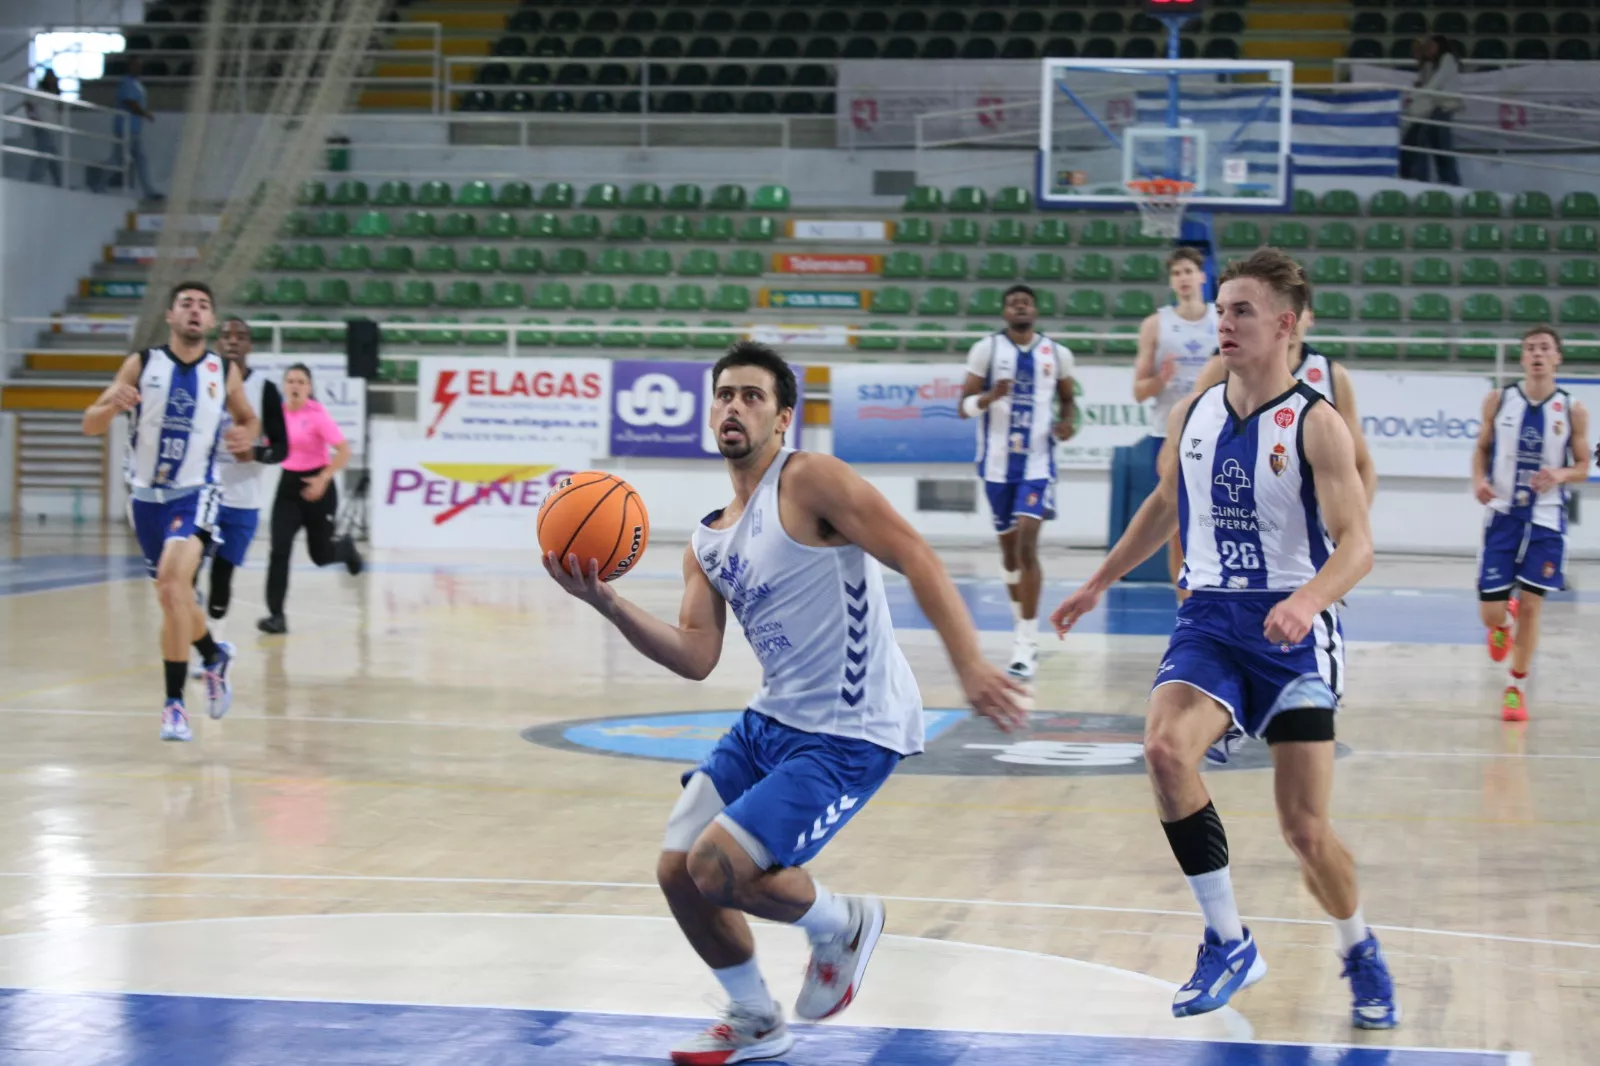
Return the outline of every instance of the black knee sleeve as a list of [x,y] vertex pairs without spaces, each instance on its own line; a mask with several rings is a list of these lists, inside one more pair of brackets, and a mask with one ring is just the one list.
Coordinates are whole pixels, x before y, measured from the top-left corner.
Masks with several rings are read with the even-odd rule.
[[1172,850],[1185,876],[1198,876],[1225,868],[1229,862],[1227,838],[1218,813],[1212,803],[1208,802],[1206,806],[1194,814],[1179,820],[1162,824]]
[[226,616],[231,598],[231,583],[235,566],[230,562],[219,557],[213,559],[211,568],[210,591],[207,607],[208,616],[213,619],[220,619]]
[[1263,735],[1268,745],[1298,742],[1308,743],[1333,741],[1335,737],[1335,711],[1324,708],[1297,708],[1280,712],[1269,722]]

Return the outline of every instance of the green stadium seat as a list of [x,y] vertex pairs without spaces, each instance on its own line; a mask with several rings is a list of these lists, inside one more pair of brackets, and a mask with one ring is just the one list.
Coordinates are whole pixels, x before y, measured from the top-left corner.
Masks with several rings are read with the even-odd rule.
[[752,209],[757,211],[780,212],[789,211],[791,204],[790,192],[787,186],[776,184],[770,184],[758,187],[752,197],[751,204]]
[[[434,304],[436,295],[434,286],[431,281],[419,279],[409,279],[403,282],[397,300],[397,306],[412,308],[429,308]],[[415,332],[412,337],[419,336]]]
[[660,308],[662,300],[660,291],[657,285],[644,282],[637,282],[630,285],[625,291],[618,305],[622,311],[653,312]]
[[991,245],[1021,245],[1027,242],[1027,230],[1022,220],[1010,217],[995,218],[990,224],[986,236],[985,243]]
[[485,240],[511,241],[517,238],[517,223],[515,217],[508,212],[498,211],[489,214],[483,220],[479,234]]
[[[419,337],[415,330],[395,328],[400,326],[414,323],[414,317],[405,315],[389,315],[380,325],[380,334],[385,345],[400,344],[414,344]],[[400,364],[399,383],[406,383],[406,367],[410,368],[410,383],[415,383],[416,373],[416,361],[409,359],[395,360]]]
[[473,215],[462,212],[452,212],[444,216],[438,227],[438,236],[445,239],[465,239],[477,236],[477,226],[476,219]]
[[[1279,222],[1272,225],[1267,240],[1267,244],[1284,249],[1302,249],[1309,248],[1311,244],[1311,230],[1306,224],[1299,222]],[[1354,247],[1353,243],[1348,247]]]
[[659,217],[650,235],[651,239],[657,241],[685,241],[690,239],[692,232],[692,222],[688,216],[680,214],[670,214]]
[[531,309],[551,311],[569,309],[572,305],[571,287],[565,282],[545,281],[537,284],[530,295],[528,305]]
[[459,280],[451,283],[440,298],[440,305],[464,309],[473,309],[482,306],[482,289],[479,282]]
[[1218,237],[1219,245],[1225,249],[1255,249],[1263,244],[1260,226],[1253,221],[1236,219],[1228,222],[1223,226]]
[[282,269],[300,272],[310,272],[322,270],[325,265],[325,251],[321,245],[299,245],[290,249],[284,260]]
[[1511,206],[1511,214],[1513,218],[1526,219],[1549,219],[1554,217],[1554,207],[1549,195],[1541,191],[1529,191],[1516,194]]
[[1561,262],[1559,267],[1557,283],[1565,287],[1591,287],[1600,288],[1600,265],[1593,260],[1581,259],[1568,259]]
[[370,308],[386,308],[396,304],[396,296],[394,283],[386,279],[366,279],[352,297],[352,304],[357,307]]
[[680,183],[672,186],[668,191],[665,203],[667,209],[674,212],[687,212],[700,210],[703,203],[703,192],[698,184]]
[[1033,196],[1029,190],[1016,186],[1008,186],[1000,189],[990,204],[990,210],[999,213],[1030,213],[1033,209]]
[[540,248],[520,245],[509,250],[502,267],[507,273],[528,274],[542,273],[544,269],[543,255]]
[[1600,219],[1600,198],[1595,193],[1584,191],[1567,193],[1560,202],[1560,215],[1562,219],[1595,220]]
[[[505,345],[507,341],[507,331],[501,330],[479,328],[481,329],[469,329],[464,332],[464,343],[468,345]],[[480,316],[474,319],[474,324],[478,326],[505,325],[504,318],[493,316]]]
[[1454,245],[1454,236],[1449,226],[1438,222],[1419,223],[1413,230],[1411,240],[1412,248],[1416,250],[1451,250]]
[[730,216],[718,214],[707,214],[699,217],[696,221],[692,239],[703,241],[731,241],[734,236],[734,223]]
[[457,258],[455,249],[450,246],[436,245],[425,249],[416,269],[423,273],[449,273],[457,270]]
[[451,189],[447,183],[435,180],[422,183],[418,188],[416,202],[420,207],[437,208],[448,207],[452,202]]
[[907,351],[942,352],[949,350],[949,339],[944,335],[946,331],[944,326],[934,323],[919,323],[913,327],[919,333],[929,335],[909,338],[906,343]]
[[1600,239],[1595,226],[1585,223],[1565,224],[1558,232],[1556,246],[1559,251],[1568,252],[1594,253],[1600,250]]
[[1164,247],[1170,249],[1172,243],[1170,238],[1163,238],[1146,234],[1139,219],[1132,219],[1123,228],[1122,245],[1133,247]]
[[1322,194],[1319,209],[1321,215],[1354,216],[1361,214],[1361,204],[1359,198],[1355,192],[1343,189],[1331,189]]
[[1510,248],[1514,251],[1544,252],[1549,250],[1549,232],[1545,226],[1535,223],[1517,223],[1512,227],[1510,237]]
[[1503,213],[1502,201],[1498,193],[1490,190],[1476,190],[1469,193],[1461,200],[1460,208],[1462,217],[1475,218],[1500,218]]
[[1344,331],[1334,328],[1325,328],[1319,323],[1315,329],[1315,335],[1312,339],[1316,347],[1326,355],[1336,358],[1346,357],[1349,353],[1349,345],[1341,341],[1332,339],[1345,337]]
[[1040,317],[1055,317],[1057,313],[1057,296],[1053,290],[1045,289],[1035,289],[1035,304]]
[[508,181],[503,183],[495,198],[495,205],[504,209],[515,210],[532,208],[534,201],[533,191],[529,183],[521,181]]
[[281,245],[267,245],[255,261],[254,269],[262,271],[274,271],[286,269],[286,265],[288,258],[288,251]]
[[1366,359],[1398,359],[1400,352],[1398,343],[1369,340],[1369,338],[1393,338],[1395,335],[1393,331],[1385,329],[1370,329],[1362,332],[1358,341],[1354,346],[1356,357]]
[[1399,260],[1391,257],[1382,256],[1365,259],[1362,264],[1361,281],[1362,285],[1397,286],[1404,283],[1403,267]]
[[[656,324],[664,331],[649,333],[646,343],[651,347],[673,349],[682,348],[688,346],[688,335],[680,330],[688,324],[684,321],[677,319],[664,319]],[[672,329],[668,327],[678,327],[678,329]]]
[[1600,346],[1580,345],[1574,342],[1594,342],[1598,339],[1596,333],[1581,331],[1576,332],[1568,332],[1564,338],[1564,360],[1578,362],[1593,362],[1600,361]]
[[1108,219],[1094,217],[1081,227],[1079,233],[1079,245],[1086,247],[1115,247],[1121,243],[1121,235],[1116,223]]
[[947,220],[941,229],[939,237],[939,244],[970,245],[979,243],[980,231],[977,222],[969,218],[960,217]]
[[766,272],[766,260],[762,253],[751,249],[734,249],[727,254],[721,271],[724,275],[739,277],[759,277]]
[[[1593,324],[1600,323],[1600,301],[1590,294],[1578,294],[1567,297],[1561,301],[1559,313],[1560,321],[1564,324]],[[1546,316],[1538,321],[1549,321],[1548,307]]]
[[1458,358],[1468,360],[1476,359],[1487,360],[1493,360],[1496,356],[1496,347],[1492,344],[1476,344],[1464,343],[1463,340],[1480,339],[1492,339],[1496,334],[1486,330],[1469,330],[1458,340],[1455,350]]
[[1511,322],[1533,324],[1550,322],[1552,313],[1549,300],[1542,295],[1529,293],[1522,293],[1512,297],[1507,314]]
[[617,184],[609,182],[602,182],[591,185],[585,192],[581,205],[584,209],[595,210],[614,210],[621,206],[621,194]]
[[1030,243],[1036,246],[1060,247],[1071,243],[1071,233],[1069,225],[1065,220],[1057,218],[1040,219],[1034,226],[1030,236]]
[[1461,303],[1461,319],[1465,322],[1501,322],[1505,316],[1502,302],[1497,295],[1490,293],[1475,293],[1466,297]]
[[1408,319],[1413,322],[1449,322],[1453,316],[1451,304],[1446,296],[1436,293],[1419,293],[1412,298],[1408,312]]
[[639,241],[645,239],[649,226],[644,216],[633,214],[620,214],[614,216],[607,231],[607,239],[617,241]]
[[707,249],[696,249],[686,253],[679,263],[678,272],[681,276],[692,277],[714,276],[719,272],[716,253]]
[[1075,289],[1068,295],[1063,311],[1064,317],[1077,318],[1102,319],[1106,317],[1107,311],[1104,293],[1094,289]]
[[[1067,270],[1065,260],[1060,254],[1049,252],[1039,252],[1029,256],[1023,266],[1023,277],[1029,281],[1060,281],[1065,279]],[[1098,258],[1105,259],[1104,255]]]
[[639,253],[635,263],[635,268],[639,274],[650,276],[665,276],[672,273],[672,258],[670,253],[665,250],[656,248],[646,248]]
[[898,330],[899,326],[887,323],[871,323],[863,327],[859,327],[853,334],[854,343],[856,348],[863,351],[886,351],[899,350],[900,340],[896,337],[875,336],[875,332]]
[[955,289],[943,286],[936,286],[925,290],[918,304],[917,313],[924,316],[952,317],[960,314],[961,306],[960,296]]
[[1475,257],[1464,260],[1459,267],[1458,283],[1464,286],[1499,286],[1502,282],[1502,271],[1499,263],[1496,259],[1484,257]]
[[[575,332],[555,334],[555,343],[566,346],[575,347],[592,347],[598,343],[598,333],[591,330],[580,330]],[[596,324],[594,319],[586,317],[569,318],[563,324],[570,327],[577,326],[592,326]]]
[[889,286],[877,290],[872,296],[870,307],[874,313],[903,315],[912,313],[913,308],[913,297],[909,290],[896,286]]
[[1080,255],[1072,266],[1072,280],[1080,282],[1100,283],[1109,282],[1113,279],[1114,271],[1112,260],[1104,254],[1091,252]]
[[412,189],[410,183],[402,180],[386,180],[380,184],[371,201],[373,205],[380,207],[400,207],[409,206],[412,202]]
[[594,311],[609,310],[615,307],[616,301],[615,291],[612,285],[606,282],[589,282],[581,287],[574,302],[575,310]]
[[652,211],[661,209],[663,199],[660,187],[653,183],[645,182],[631,185],[623,200],[623,207],[637,211]]
[[983,212],[988,210],[988,197],[984,190],[975,186],[961,186],[954,190],[948,200],[948,210],[955,212]]
[[1122,262],[1118,278],[1124,282],[1143,282],[1154,283],[1163,280],[1162,264],[1160,258],[1147,253],[1135,253],[1126,257]]
[[[608,348],[634,348],[642,346],[645,340],[645,334],[634,329],[622,330],[614,329],[600,333],[599,343]],[[616,319],[610,324],[614,327],[636,327],[642,325],[638,319]]]
[[307,230],[307,235],[320,238],[334,238],[347,236],[349,228],[349,217],[342,211],[319,212],[312,220]]
[[933,242],[933,227],[928,219],[912,217],[899,220],[894,226],[893,241],[899,244],[927,244]]
[[[262,280],[254,278],[248,278],[241,286],[235,296],[235,302],[246,305],[258,305],[264,302],[265,292]],[[376,282],[370,282],[367,284],[376,284]]]
[[1156,301],[1150,293],[1138,290],[1125,290],[1117,294],[1112,307],[1112,316],[1119,318],[1137,318],[1142,319],[1156,312]]
[[937,188],[930,186],[915,186],[908,193],[902,205],[902,211],[909,212],[938,212],[944,210],[944,200],[942,192]]
[[1374,194],[1367,204],[1368,214],[1373,217],[1387,217],[1404,216],[1410,213],[1411,203],[1405,192],[1398,190],[1380,190]]
[[310,229],[310,217],[302,213],[290,213],[285,218],[278,231],[279,236],[288,238],[308,236]]
[[500,252],[496,247],[480,245],[470,248],[458,265],[458,269],[465,273],[488,274],[498,274],[501,270]]
[[749,310],[750,296],[745,286],[731,283],[723,283],[712,292],[707,301],[708,310],[713,312],[734,313],[743,313]]
[[927,260],[926,273],[929,278],[944,280],[963,280],[968,276],[969,268],[967,256],[959,252],[939,251]]
[[1018,264],[1015,256],[1008,253],[990,252],[984,254],[979,260],[976,271],[976,277],[981,280],[995,280],[1008,281],[1018,276]]
[[549,212],[541,212],[528,217],[521,227],[521,235],[524,239],[537,240],[553,240],[558,238],[560,234],[560,225],[558,216]]
[[745,210],[747,205],[747,196],[743,186],[735,184],[724,184],[715,187],[712,191],[708,204],[709,209],[713,211],[733,212]]
[[[696,334],[690,336],[690,346],[699,349],[726,349],[735,341],[735,334],[731,332],[710,334]],[[708,320],[699,324],[707,328],[731,328],[732,323],[726,320]]]
[[1300,188],[1295,190],[1292,200],[1292,209],[1295,213],[1308,214],[1315,214],[1318,209],[1318,201],[1316,195],[1308,189]]
[[351,229],[352,236],[370,239],[387,239],[390,234],[390,219],[386,213],[379,211],[367,211],[358,215]]
[[480,180],[473,180],[462,185],[456,196],[456,205],[463,207],[485,207],[492,206],[494,202],[494,191],[488,182]]
[[351,302],[351,293],[348,280],[341,278],[330,278],[321,280],[309,301],[313,306],[334,307],[348,306]]
[[744,218],[737,229],[736,239],[743,242],[772,242],[776,236],[776,228],[773,218],[758,215]]
[[705,303],[704,292],[700,285],[692,283],[679,283],[671,289],[664,304],[665,310],[682,313],[702,311]]
[[1427,341],[1408,342],[1404,347],[1404,356],[1409,359],[1449,359],[1450,347],[1443,331],[1429,328],[1411,331],[1415,336],[1435,339]]
[[327,201],[327,191],[324,183],[320,181],[309,180],[302,182],[295,202],[300,206],[315,206],[323,204]]
[[1352,266],[1347,258],[1339,256],[1320,256],[1311,263],[1309,278],[1315,284],[1348,285],[1352,283]]
[[[284,341],[297,345],[314,345],[326,343],[328,330],[321,327],[288,327],[283,330]],[[326,323],[333,321],[327,316],[320,314],[303,313],[295,317],[310,321]]]
[[[1403,226],[1394,222],[1383,221],[1369,224],[1363,238],[1363,247],[1369,251],[1381,251],[1400,250],[1405,247],[1405,231]],[[1347,223],[1329,223],[1324,225],[1319,233],[1318,247],[1331,247],[1322,240],[1322,236],[1330,226],[1343,225],[1349,229],[1353,238],[1355,228]],[[1338,246],[1353,248],[1353,244]]]
[[1004,307],[1003,294],[1001,288],[978,288],[969,295],[966,314],[973,317],[996,318],[1002,315]]
[[598,217],[592,214],[584,213],[569,215],[563,222],[561,228],[561,237],[568,240],[597,240],[602,232]]
[[1506,284],[1517,286],[1544,287],[1549,283],[1547,267],[1543,259],[1531,258],[1520,258],[1509,263],[1506,270]]
[[572,185],[566,182],[553,182],[544,186],[540,191],[536,206],[546,210],[566,210],[572,208],[574,201],[574,191]]
[[1140,327],[1129,324],[1111,325],[1108,332],[1123,335],[1127,339],[1109,340],[1102,342],[1101,347],[1103,354],[1110,355],[1129,355],[1137,353],[1137,335]]
[[1349,320],[1352,316],[1352,309],[1350,297],[1344,293],[1321,290],[1313,293],[1313,311],[1318,320]]
[[630,251],[620,248],[605,248],[598,254],[591,267],[591,271],[596,274],[610,276],[625,275],[635,273],[633,257]]
[[1369,292],[1363,296],[1359,311],[1359,317],[1364,321],[1398,321],[1401,317],[1401,306],[1399,298],[1390,292]]
[[500,280],[492,283],[490,288],[484,299],[484,306],[488,308],[503,309],[517,309],[523,306],[526,296],[521,282]]
[[1431,189],[1420,192],[1412,203],[1412,214],[1419,217],[1446,218],[1454,217],[1456,213],[1456,204],[1451,194],[1443,190]]

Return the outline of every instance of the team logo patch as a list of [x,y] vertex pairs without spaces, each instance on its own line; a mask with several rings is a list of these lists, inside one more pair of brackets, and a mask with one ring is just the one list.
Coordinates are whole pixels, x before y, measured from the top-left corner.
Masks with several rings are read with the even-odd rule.
[[1518,489],[1515,494],[1515,505],[1520,506],[1524,506],[1528,503],[1529,497],[1529,492],[1525,489]]
[[1558,399],[1553,402],[1552,407],[1553,412],[1559,413],[1564,409],[1561,401]]
[[218,362],[214,359],[207,359],[205,365],[205,369],[209,371],[216,371],[218,368]]
[[1311,367],[1306,374],[1306,380],[1310,383],[1314,384],[1318,383],[1322,380],[1323,374],[1319,367]]
[[174,516],[169,526],[169,532],[177,532],[182,526],[182,520],[181,516]]
[[1281,477],[1287,465],[1287,459],[1284,446],[1276,443],[1269,458],[1269,464],[1274,474]]
[[1285,407],[1279,409],[1273,416],[1274,421],[1280,428],[1288,428],[1293,425],[1295,418],[1295,413],[1291,408]]
[[217,384],[214,380],[210,382],[208,382],[207,388],[208,396],[213,399],[217,396]]
[[1562,433],[1564,428],[1564,423],[1558,419],[1557,421],[1553,423],[1553,433],[1558,434]]
[[1032,507],[1037,506],[1039,499],[1039,494],[1036,492],[1030,492],[1027,499],[1027,506]]
[[1543,577],[1547,579],[1551,578],[1555,575],[1556,566],[1553,561],[1547,561],[1543,564],[1542,571]]

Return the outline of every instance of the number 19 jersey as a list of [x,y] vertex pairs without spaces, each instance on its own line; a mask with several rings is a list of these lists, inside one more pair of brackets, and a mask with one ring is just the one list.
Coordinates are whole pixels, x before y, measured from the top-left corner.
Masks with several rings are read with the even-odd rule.
[[174,357],[170,349],[164,346],[145,351],[138,386],[140,394],[131,441],[130,482],[134,498],[151,500],[172,499],[216,482],[215,459],[226,413],[227,363],[215,353],[208,350],[194,363],[184,363]]
[[1323,525],[1310,466],[1304,461],[1303,436],[1306,411],[1324,399],[1302,382],[1247,416],[1239,417],[1227,402],[1225,381],[1205,391],[1190,408],[1179,441],[1179,526],[1184,553],[1184,570],[1178,583],[1187,589],[1226,592],[1290,592],[1307,583],[1325,563],[1334,547]]

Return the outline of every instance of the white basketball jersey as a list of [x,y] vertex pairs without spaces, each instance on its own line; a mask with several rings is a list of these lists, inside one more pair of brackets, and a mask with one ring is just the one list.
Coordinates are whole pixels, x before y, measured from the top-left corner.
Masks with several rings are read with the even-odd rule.
[[219,355],[208,350],[192,365],[177,360],[166,346],[147,350],[138,384],[140,394],[131,442],[131,486],[135,499],[159,500],[180,497],[216,482],[215,464],[226,408],[227,365]]
[[1177,366],[1174,375],[1156,398],[1152,419],[1152,436],[1165,437],[1168,419],[1175,405],[1192,392],[1202,369],[1217,350],[1217,318],[1215,305],[1207,305],[1203,318],[1193,321],[1183,318],[1173,306],[1161,307],[1157,313],[1158,336],[1155,351],[1155,362],[1157,371],[1170,359]]
[[[260,509],[265,503],[261,475],[264,468],[262,464],[252,461],[243,462],[236,460],[226,448],[219,448],[217,456],[219,478],[223,488],[221,505],[238,509]],[[263,410],[263,392],[269,378],[261,371],[247,371],[244,378],[243,387],[252,410],[261,418]],[[222,429],[224,433],[233,423],[225,409]]]
[[1190,410],[1180,438],[1179,515],[1185,562],[1181,587],[1223,591],[1292,591],[1310,581],[1334,549],[1322,522],[1311,469],[1302,456],[1305,413],[1323,398],[1301,383],[1247,417],[1237,417],[1228,407],[1225,381],[1205,391]]
[[763,681],[748,707],[798,730],[864,740],[907,756],[923,750],[923,704],[914,675],[895,639],[879,563],[855,545],[820,547],[801,545],[784,531],[779,512],[779,478],[793,451],[781,450],[734,526],[719,530],[706,525],[722,513],[715,512],[694,529],[691,545],[704,574],[733,611],[763,668]]
[[1295,378],[1308,386],[1337,408],[1332,364],[1328,357],[1310,346],[1302,344],[1301,360],[1293,372]]
[[1535,495],[1530,480],[1539,469],[1566,467],[1574,461],[1570,422],[1571,396],[1559,388],[1539,404],[1529,400],[1519,383],[1504,387],[1494,419],[1494,434],[1490,478],[1495,494],[1489,508],[1549,529],[1565,532],[1567,491],[1561,484]]
[[977,341],[969,351],[967,370],[983,378],[986,390],[1002,379],[1012,381],[1011,393],[995,402],[977,418],[977,464],[979,477],[990,482],[1014,482],[1055,479],[1053,423],[1058,380],[1073,375],[1074,360],[1070,350],[1038,332],[1030,349],[1019,348],[1003,331]]

